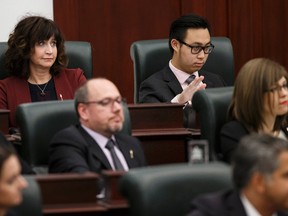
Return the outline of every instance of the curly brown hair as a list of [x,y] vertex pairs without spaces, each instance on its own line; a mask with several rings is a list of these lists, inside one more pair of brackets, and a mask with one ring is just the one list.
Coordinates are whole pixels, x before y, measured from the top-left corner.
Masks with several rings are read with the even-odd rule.
[[10,75],[28,79],[27,78],[30,76],[29,68],[29,64],[31,52],[34,48],[35,44],[39,42],[45,40],[49,40],[53,36],[55,37],[57,49],[57,57],[53,65],[51,66],[50,71],[51,75],[55,75],[59,73],[62,68],[67,66],[68,59],[65,53],[64,43],[64,39],[60,30],[54,21],[40,16],[30,16],[22,18],[15,27],[14,31],[10,34],[8,42],[8,48],[5,54],[5,65],[9,71]]

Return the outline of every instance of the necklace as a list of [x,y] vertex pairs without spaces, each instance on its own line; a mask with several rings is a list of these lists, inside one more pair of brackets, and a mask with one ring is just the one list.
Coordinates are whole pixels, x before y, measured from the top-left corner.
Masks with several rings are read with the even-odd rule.
[[46,95],[45,90],[49,81],[45,84],[45,85],[43,89],[41,89],[41,88],[36,82],[36,85],[39,89],[41,91],[40,95],[44,97]]

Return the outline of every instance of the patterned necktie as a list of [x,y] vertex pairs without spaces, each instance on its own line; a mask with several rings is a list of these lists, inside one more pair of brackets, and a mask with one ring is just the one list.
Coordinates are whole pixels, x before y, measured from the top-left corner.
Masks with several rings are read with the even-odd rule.
[[194,80],[196,76],[193,74],[189,76],[185,81],[185,84],[186,82],[188,86],[193,80]]
[[123,170],[123,171],[125,170],[122,164],[115,151],[115,144],[113,140],[111,139],[109,140],[108,141],[105,147],[110,151],[111,155],[114,165],[115,169],[118,170]]

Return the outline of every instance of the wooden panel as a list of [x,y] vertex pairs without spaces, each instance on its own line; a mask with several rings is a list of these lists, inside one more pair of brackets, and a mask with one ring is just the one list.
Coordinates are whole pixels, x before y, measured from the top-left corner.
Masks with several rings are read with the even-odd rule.
[[[123,96],[127,98],[128,102],[133,102],[134,80],[132,60],[130,58],[130,46],[133,41],[144,39],[159,38],[164,38],[168,37],[170,22],[180,15],[179,0],[133,0],[135,1],[127,0],[116,1],[114,0],[84,0],[86,1],[75,0],[71,4],[69,0],[54,0],[55,20],[66,35],[66,40],[85,40],[91,42],[93,46],[93,56],[94,76],[103,76],[113,81],[119,88]],[[66,17],[74,17],[69,23]],[[74,38],[77,35],[75,31],[78,32],[78,37]],[[72,7],[78,5],[70,10],[70,6]],[[76,27],[76,30],[71,29]]]
[[[132,135],[136,137],[141,141],[147,161],[148,165],[154,165],[187,162],[187,140],[199,138],[200,134],[199,127],[187,130],[183,124],[183,105],[177,104],[161,104],[128,104],[132,125]],[[199,126],[196,124],[190,124],[192,125]]]
[[288,4],[286,0],[271,1],[263,0],[255,0],[251,1],[247,0],[239,1],[234,1],[230,0],[230,11],[229,15],[230,25],[230,32],[229,34],[233,44],[237,72],[243,64],[251,58],[260,57],[267,57],[275,60],[281,63],[287,68],[288,66],[287,50],[288,46],[286,42],[288,35],[287,27],[288,17],[287,11],[288,9]]
[[228,0],[199,0],[195,1],[187,0],[181,0],[181,14],[183,14],[194,13],[204,17],[208,20],[211,26],[212,32],[212,36],[227,36],[228,34],[228,10]]
[[91,42],[93,46],[93,52],[94,76],[103,76],[108,78],[115,82],[123,96],[127,98],[129,103],[133,102],[133,64],[130,58],[130,46],[133,41],[146,39],[167,38],[169,30],[170,23],[180,15],[193,12],[206,17],[211,25],[213,36],[226,36],[231,39],[234,51],[235,69],[237,74],[240,68],[247,60],[257,57],[267,57],[276,60],[288,68],[288,44],[286,41],[288,34],[287,24],[288,20],[288,0],[282,0],[273,1],[263,0],[243,0],[239,1],[231,0],[159,0],[133,0],[135,1],[125,0],[118,1],[112,0],[54,0],[54,12],[55,20],[64,32],[67,40],[85,40]]
[[54,15],[54,19],[60,28],[66,40],[79,40],[79,34],[81,30],[79,24],[81,22],[79,22],[81,15],[79,17],[79,1],[77,0],[62,0],[60,1],[54,1],[53,4]]

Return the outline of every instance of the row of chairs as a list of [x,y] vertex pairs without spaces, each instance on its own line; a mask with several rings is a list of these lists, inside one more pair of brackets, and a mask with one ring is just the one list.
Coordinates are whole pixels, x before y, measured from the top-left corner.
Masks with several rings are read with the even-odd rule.
[[[49,142],[52,136],[58,131],[70,125],[79,122],[74,108],[74,100],[66,100],[64,101],[52,101],[33,103],[27,103],[19,105],[16,111],[16,118],[21,130],[22,138],[22,145],[20,149],[21,156],[34,168],[37,173],[47,172]],[[196,111],[200,119],[200,123],[201,139],[208,140],[209,146],[209,156],[210,160],[221,160],[220,139],[220,132],[222,125],[227,121],[227,112],[232,96],[234,87],[225,87],[221,88],[218,88],[203,90],[196,92],[192,100],[193,107]],[[123,103],[125,118],[124,126],[122,132],[132,135],[131,123],[129,111],[126,103]]]
[[[154,216],[163,215],[167,216],[184,215],[189,211],[191,200],[199,195],[216,191],[229,189],[233,187],[230,172],[230,167],[226,164],[216,162],[206,164],[174,164],[150,167],[134,169],[124,174],[119,180],[118,185],[119,192],[126,198],[129,203],[129,215],[134,216]],[[39,184],[34,176],[24,176],[29,185],[23,192],[23,202],[12,210],[20,215],[39,216],[43,215],[43,206],[49,197],[41,197],[46,192],[41,192]],[[95,195],[95,202],[96,200],[96,193]]]
[[[159,39],[155,40],[143,40],[132,43],[130,50],[131,59],[132,59],[134,67],[134,102],[139,103],[139,90],[141,82],[157,71],[165,67],[171,58],[171,54],[169,48],[168,39]],[[234,74],[234,61],[232,44],[229,38],[225,37],[211,37],[211,42],[216,46],[202,69],[221,75],[228,86],[233,86],[235,77]],[[92,48],[90,43],[82,41],[66,41],[65,44],[66,52],[69,59],[68,68],[82,68],[86,77],[88,79],[93,77]],[[5,68],[5,64],[4,55],[8,47],[7,42],[0,42],[0,80],[8,76],[8,72]]]
[[[229,166],[217,162],[213,163],[193,166],[185,164],[170,165],[144,168],[133,170],[123,176],[120,183],[120,190],[129,201],[132,215],[139,215],[143,216],[150,215],[184,215],[189,209],[189,203],[192,198],[202,193],[209,192],[231,187],[230,170]],[[68,101],[53,101],[37,103],[23,104],[19,106],[16,113],[16,117],[19,123],[21,129],[23,146],[21,152],[22,156],[33,166],[35,171],[39,173],[47,173],[48,153],[48,147],[50,138],[59,130],[78,121],[74,108],[74,100]],[[201,138],[209,140],[209,155],[212,160],[216,160],[221,159],[219,144],[219,134],[221,127],[226,120],[226,114],[232,95],[233,87],[228,87],[224,88],[210,89],[197,92],[193,98],[193,108],[199,113],[201,129]],[[131,128],[129,112],[126,104],[124,104],[125,116],[124,132],[131,135]],[[234,76],[231,82],[234,83]],[[36,183],[31,182],[32,186]]]

